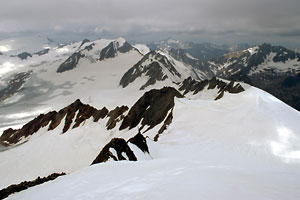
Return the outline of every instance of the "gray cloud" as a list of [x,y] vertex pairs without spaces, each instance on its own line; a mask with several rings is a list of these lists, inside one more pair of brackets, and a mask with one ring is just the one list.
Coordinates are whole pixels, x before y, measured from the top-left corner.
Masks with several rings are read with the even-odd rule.
[[229,38],[233,41],[259,42],[264,40],[281,43],[300,43],[298,31],[300,28],[300,1],[298,0],[226,0],[186,0],[182,1],[176,0],[162,0],[158,1],[140,0],[56,0],[49,1],[39,0],[27,0],[25,1],[13,0],[1,2],[0,13],[0,36],[5,33],[33,31],[56,34],[65,33],[65,32],[82,35],[86,34],[103,35],[115,35],[126,36],[132,39],[143,39],[159,37],[168,35],[203,40],[222,41],[226,42]]

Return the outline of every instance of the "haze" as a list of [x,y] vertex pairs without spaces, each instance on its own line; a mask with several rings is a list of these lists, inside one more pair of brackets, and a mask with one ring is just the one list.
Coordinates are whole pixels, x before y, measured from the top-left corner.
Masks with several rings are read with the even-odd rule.
[[167,37],[201,42],[224,43],[235,43],[246,42],[255,44],[265,42],[293,47],[300,47],[300,0],[294,0],[225,0],[187,0],[183,1],[173,0],[148,1],[144,0],[66,0],[54,0],[50,1],[38,0],[29,0],[23,1],[11,0],[1,2],[0,11],[0,40],[11,36],[29,34],[44,34],[57,40],[61,41],[84,39],[82,38],[115,37],[122,36],[130,40],[141,41],[147,41],[163,39]]

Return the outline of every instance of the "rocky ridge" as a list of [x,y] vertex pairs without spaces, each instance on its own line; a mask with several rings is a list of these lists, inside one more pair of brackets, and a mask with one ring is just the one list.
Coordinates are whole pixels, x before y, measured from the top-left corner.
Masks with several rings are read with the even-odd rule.
[[229,80],[237,81],[241,81],[262,89],[270,93],[296,109],[300,111],[300,84],[299,80],[300,72],[300,55],[299,53],[280,46],[274,46],[265,43],[259,46],[248,49],[243,51],[227,54],[220,58],[209,62],[209,65],[216,76]]

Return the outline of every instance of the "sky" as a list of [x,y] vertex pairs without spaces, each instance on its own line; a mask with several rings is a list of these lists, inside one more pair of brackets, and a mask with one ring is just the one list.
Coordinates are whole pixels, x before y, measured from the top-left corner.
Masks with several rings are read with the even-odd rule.
[[177,39],[202,42],[208,42],[224,44],[229,43],[240,43],[244,42],[258,44],[264,42],[283,45],[290,47],[300,47],[300,0],[180,0],[66,0],[12,0],[6,1],[2,0],[0,4],[0,39],[14,35],[41,33],[60,41],[98,37],[106,37],[110,38],[122,36],[129,40],[144,41],[158,40],[170,37]]

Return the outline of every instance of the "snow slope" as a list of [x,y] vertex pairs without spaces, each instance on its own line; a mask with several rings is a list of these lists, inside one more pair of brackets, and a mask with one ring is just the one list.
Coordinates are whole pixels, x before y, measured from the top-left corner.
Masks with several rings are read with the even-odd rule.
[[[122,98],[122,104],[131,106],[145,91],[138,91],[142,84],[146,82],[148,77],[141,77],[137,84],[132,84],[129,88],[123,89],[119,86],[120,80],[125,73],[144,57],[138,50],[133,49],[125,53],[119,53],[116,57],[106,59],[99,61],[99,53],[112,42],[119,45],[125,44],[123,38],[119,38],[115,40],[103,39],[83,43],[78,42],[51,49],[45,55],[33,55],[25,60],[22,60],[17,57],[12,57],[5,55],[0,56],[0,90],[4,88],[13,75],[23,72],[33,71],[29,79],[18,92],[8,99],[0,103],[0,132],[10,127],[19,127],[23,124],[39,114],[52,110],[57,110],[73,102],[77,99],[81,99],[84,103],[88,103],[96,107],[104,107],[113,108],[119,104]],[[168,70],[164,70],[165,74],[169,74],[169,79],[146,88],[147,90],[173,84],[172,81],[181,81],[191,75],[197,77],[198,70],[193,70],[191,66],[186,66],[165,53],[160,52],[173,63],[181,78],[172,75]],[[79,59],[79,62],[74,69],[60,73],[56,73],[59,66],[69,58],[72,54],[78,52],[85,57]]]
[[[237,94],[228,94],[218,101],[203,99],[190,99],[186,98],[176,99],[173,114],[174,118],[167,131],[162,134],[157,142],[148,140],[149,149],[152,159],[143,161],[131,162],[109,162],[88,167],[53,181],[10,196],[6,199],[38,199],[42,198],[53,199],[186,199],[300,199],[300,193],[300,134],[300,128],[298,124],[300,118],[300,114],[296,111],[267,93],[243,84],[247,91]],[[94,136],[95,127],[91,127],[83,134]]]
[[[5,149],[0,154],[0,189],[25,180],[32,180],[40,176],[46,176],[54,172],[66,172],[70,174],[53,181],[10,196],[6,199],[155,199],[285,199],[298,200],[300,196],[300,113],[269,94],[246,84],[242,84],[246,91],[236,94],[227,94],[215,102],[216,90],[205,90],[195,95],[188,94],[185,98],[175,99],[172,122],[160,136],[157,142],[152,141],[156,129],[147,132],[150,157],[134,162],[110,162],[89,166],[103,147],[113,138],[118,137],[128,139],[138,132],[137,128],[118,131],[118,127],[108,131],[105,126],[106,120],[95,123],[90,120],[85,121],[84,125],[61,134],[62,126],[48,132],[46,127],[35,134],[25,143],[9,149]],[[119,54],[115,57],[98,61],[100,51],[113,41],[103,39],[86,43],[81,46],[81,42],[70,44],[63,47],[51,49],[47,54],[40,56],[36,55],[23,61],[15,57],[9,62],[18,67],[6,66],[0,81],[5,82],[11,75],[23,71],[33,70],[32,76],[18,93],[0,104],[0,130],[15,126],[19,127],[41,113],[62,108],[78,99],[99,109],[105,106],[110,110],[122,105],[132,106],[144,92],[154,88],[161,88],[167,84],[178,89],[179,85],[174,84],[170,81],[160,81],[142,91],[139,86],[147,80],[141,78],[124,89],[118,84],[126,71],[143,58],[139,51],[134,50]],[[71,70],[60,73],[55,72],[59,65],[75,52],[80,51],[85,55],[84,59],[80,59],[78,65]],[[178,60],[173,60],[176,70],[186,77],[190,72]],[[84,49],[92,44],[92,50]],[[139,157],[144,158],[141,152]]]
[[141,54],[145,55],[150,52],[149,46],[148,48],[146,45],[142,44],[136,44],[132,46],[137,49],[138,49],[138,50]]
[[[35,55],[31,58],[22,61],[16,57],[6,57],[0,56],[4,62],[10,62],[4,69],[0,67],[0,74],[3,72],[0,78],[4,85],[13,74],[32,70],[33,72],[30,78],[16,95],[0,103],[0,132],[9,127],[18,127],[39,114],[51,110],[59,109],[73,102],[79,98],[84,102],[100,107],[106,106],[112,108],[119,104],[119,97],[127,93],[119,89],[119,82],[124,73],[138,61],[142,56],[136,49],[126,53],[119,54],[116,58],[97,61],[101,50],[109,44],[113,40],[102,39],[91,42],[88,42],[81,46],[81,42],[71,44],[51,50],[46,54],[41,56]],[[75,52],[80,50],[86,57],[80,60],[78,65],[75,69],[62,73],[55,72],[62,63]],[[93,49],[89,51],[83,48],[93,44]],[[131,99],[130,102],[134,103],[135,99]]]

